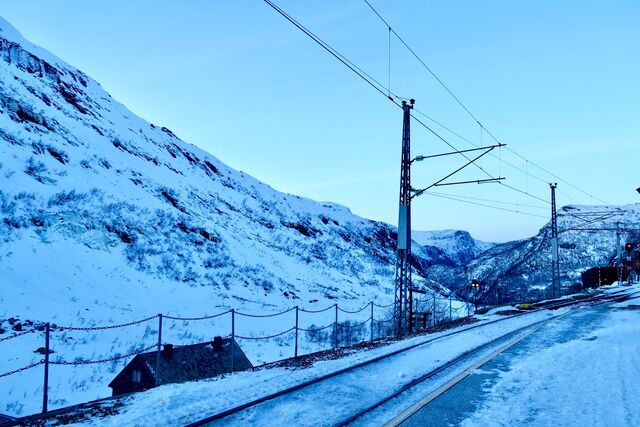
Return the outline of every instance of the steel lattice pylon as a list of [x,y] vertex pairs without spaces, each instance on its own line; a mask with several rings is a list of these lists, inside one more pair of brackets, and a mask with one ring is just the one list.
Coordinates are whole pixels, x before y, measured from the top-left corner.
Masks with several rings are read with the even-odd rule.
[[410,112],[415,101],[411,100],[409,104],[402,102],[403,116],[402,150],[400,184],[399,211],[397,257],[395,284],[394,314],[396,335],[401,336],[411,329],[411,323],[412,300],[411,293],[411,267],[410,263],[411,257],[411,189],[410,168],[411,164],[410,143]]
[[553,298],[560,297],[560,281],[558,243],[558,235],[557,218],[556,203],[555,190],[557,186],[557,182],[550,185],[551,191],[551,241],[552,263],[552,285],[551,289]]

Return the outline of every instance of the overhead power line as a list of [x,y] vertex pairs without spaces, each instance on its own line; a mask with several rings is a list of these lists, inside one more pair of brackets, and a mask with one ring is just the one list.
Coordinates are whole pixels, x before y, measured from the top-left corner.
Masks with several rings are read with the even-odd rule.
[[519,214],[535,217],[547,219],[547,216],[511,209],[491,205],[474,201],[462,199],[456,197],[446,196],[442,194],[435,193],[431,193],[427,192],[426,195],[430,195],[432,196],[461,202],[474,205],[481,206],[498,210]]
[[[480,127],[482,131],[486,132],[497,144],[503,144],[494,135],[470,110],[453,92],[436,74],[384,18],[372,5],[368,0],[363,0],[366,4],[384,24],[388,28],[416,59],[443,88],[464,110]],[[506,149],[515,155],[526,161],[536,168],[576,190],[594,199],[609,205],[609,203],[592,195],[560,177],[552,173],[521,155],[511,148],[507,147]],[[540,179],[542,182],[549,182],[544,180]]]
[[[301,31],[333,56],[379,93],[396,105],[399,108],[403,108],[398,101],[406,99],[398,96],[392,92],[386,87],[348,59],[343,55],[315,34],[270,0],[264,0],[266,3]],[[496,178],[462,152],[445,138],[424,122],[414,115],[411,115],[413,119],[433,135],[463,157],[490,178],[495,180]],[[545,203],[550,205],[550,202],[544,199],[505,183],[499,182],[503,186],[524,195]]]
[[469,196],[464,196],[431,191],[426,194],[447,196],[450,197],[454,197],[462,199],[466,199],[484,202],[515,206],[516,207],[521,208],[519,207],[548,210],[548,206],[543,206],[524,204],[488,199]]
[[393,28],[380,14],[369,2],[368,0],[363,0],[369,7],[380,19],[398,39],[409,51],[423,66],[439,83],[457,102],[476,122],[478,125],[483,126],[480,122],[466,106],[445,84],[431,69],[415,52]]
[[[363,70],[345,57],[335,49],[296,20],[270,0],[263,0],[270,6],[315,42],[346,66],[383,96],[393,102],[397,107],[402,108],[400,103],[396,100],[402,100],[407,99],[398,96],[392,92],[386,87],[368,74]],[[455,151],[459,153],[460,151],[448,141],[429,126],[414,116],[414,120]],[[460,153],[464,157],[468,160],[470,160],[464,153]]]

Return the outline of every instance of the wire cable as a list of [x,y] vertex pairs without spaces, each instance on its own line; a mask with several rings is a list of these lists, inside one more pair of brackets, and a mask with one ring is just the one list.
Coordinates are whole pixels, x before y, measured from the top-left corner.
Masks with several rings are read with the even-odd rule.
[[[368,0],[363,0],[366,4],[375,14],[390,30],[407,49],[431,75],[445,90],[466,112],[481,128],[485,132],[497,143],[501,145],[501,141],[498,140],[491,131],[486,128],[482,123],[470,110],[449,88],[435,73],[420,57],[371,4]],[[510,152],[526,161],[543,172],[582,193],[592,198],[609,205],[609,203],[596,197],[565,180],[543,168],[535,163],[530,161],[512,149],[507,147]]]
[[460,199],[453,197],[446,196],[438,194],[428,192],[424,194],[447,199],[462,202],[475,205],[480,206],[486,207],[498,210],[530,216],[535,217],[547,219],[548,217],[532,213],[516,210],[500,207],[490,205],[472,201],[468,200]]
[[464,196],[452,194],[431,192],[430,194],[436,195],[440,195],[459,198],[494,203],[506,205],[510,205],[518,207],[522,207],[538,209],[548,209],[548,207],[542,206],[523,204],[487,199],[469,196]]
[[[402,108],[397,99],[406,99],[396,96],[389,96],[390,90],[353,63],[292,17],[270,0],[264,0],[267,4],[319,45],[351,70],[383,96],[393,102],[397,107]],[[438,139],[457,152],[492,179],[496,178],[476,163],[471,161],[471,159],[459,150],[436,131],[414,115],[412,114],[413,119]],[[549,204],[550,202],[507,184],[499,182],[502,185],[513,190]],[[397,35],[391,26],[392,31]]]

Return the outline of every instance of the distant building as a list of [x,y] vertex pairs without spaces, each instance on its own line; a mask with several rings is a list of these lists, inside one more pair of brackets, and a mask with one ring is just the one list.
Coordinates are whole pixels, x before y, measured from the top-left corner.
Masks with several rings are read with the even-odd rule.
[[164,345],[160,353],[159,376],[156,371],[157,361],[157,352],[153,351],[136,355],[112,381],[109,385],[114,396],[122,394],[146,390],[156,386],[156,377],[158,377],[158,385],[191,381],[209,378],[232,371],[231,357],[233,352],[233,371],[247,370],[253,367],[251,363],[235,341],[228,338],[215,337],[213,342],[182,346]]

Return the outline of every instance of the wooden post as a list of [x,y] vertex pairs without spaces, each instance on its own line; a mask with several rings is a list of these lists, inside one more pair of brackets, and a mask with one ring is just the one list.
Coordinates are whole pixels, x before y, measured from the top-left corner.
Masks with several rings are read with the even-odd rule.
[[161,354],[162,336],[162,325],[163,321],[162,319],[163,315],[160,312],[158,315],[159,320],[158,331],[158,338],[157,349],[156,362],[155,385],[157,388],[160,384],[160,358]]
[[299,319],[299,308],[297,305],[295,308],[295,348],[294,357],[297,358],[298,356],[298,339]]
[[234,366],[235,346],[235,310],[231,308],[231,372],[234,372]]
[[49,363],[50,341],[50,323],[47,322],[45,325],[45,343],[44,366],[44,381],[43,402],[43,406],[42,413],[46,415],[48,408],[48,385]]
[[337,349],[338,347],[338,305],[336,302],[335,307],[335,317],[334,330],[335,334],[334,339],[334,349]]
[[370,341],[373,341],[374,339],[374,304],[372,300],[371,303],[371,315],[370,313],[371,328]]
[[452,322],[452,299],[450,295],[449,298],[449,310],[450,318],[450,322]]

